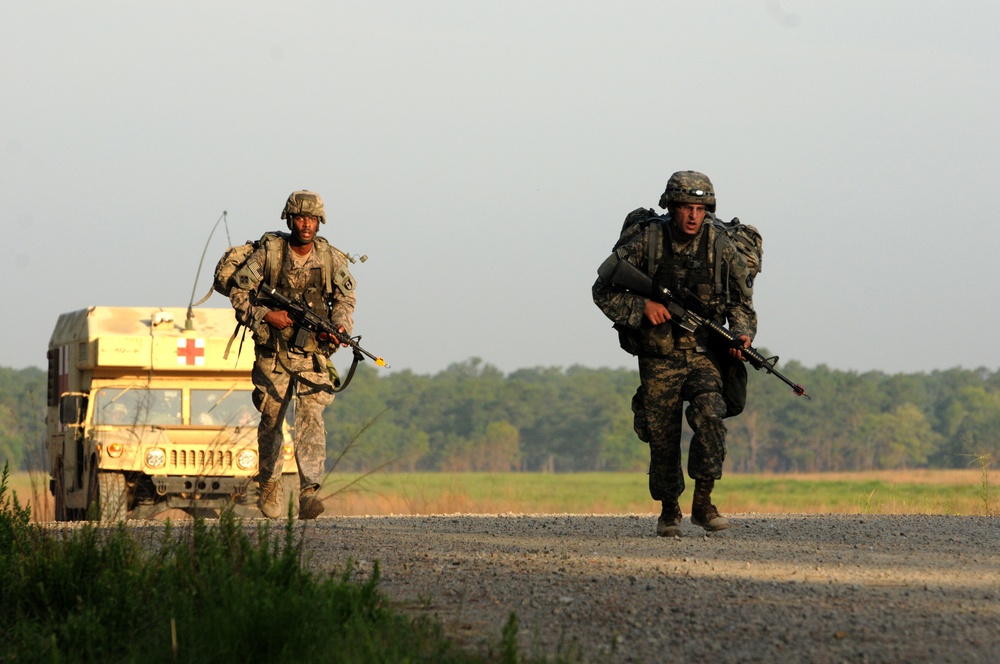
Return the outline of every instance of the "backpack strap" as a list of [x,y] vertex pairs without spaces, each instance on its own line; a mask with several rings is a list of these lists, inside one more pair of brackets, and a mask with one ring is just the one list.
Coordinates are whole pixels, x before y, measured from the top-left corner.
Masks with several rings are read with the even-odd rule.
[[[715,277],[714,292],[718,295],[725,293],[725,300],[728,304],[730,300],[728,285],[728,278],[729,272],[728,265],[723,265],[724,246],[728,239],[728,226],[723,222],[720,221],[715,246],[715,265],[714,273]],[[739,220],[734,220],[737,224]]]
[[287,243],[287,234],[279,232],[268,232],[261,238],[260,242],[265,248],[266,253],[263,279],[272,288],[276,288],[281,273],[285,250]]
[[662,243],[662,225],[659,223],[649,223],[646,230],[647,268],[647,272],[651,277],[656,273],[657,265],[656,253],[657,249]]
[[344,261],[340,268],[336,268],[336,263],[334,259],[334,251],[347,258],[347,254],[329,243],[325,238],[317,236],[315,240],[315,245],[318,249],[322,267],[322,279],[324,286],[324,292],[327,297],[332,297],[336,288],[346,295],[355,289],[356,284]]
[[237,323],[233,333],[226,346],[223,356],[224,360],[228,359],[231,348],[239,333],[241,326],[243,329],[243,335],[240,340],[240,344],[237,356],[237,363],[242,351],[243,343],[248,328],[240,323]]

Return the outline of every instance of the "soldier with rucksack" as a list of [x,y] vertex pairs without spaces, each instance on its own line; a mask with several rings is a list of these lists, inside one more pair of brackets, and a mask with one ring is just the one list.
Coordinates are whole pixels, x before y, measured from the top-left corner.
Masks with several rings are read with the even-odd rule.
[[[300,475],[299,518],[313,519],[324,510],[317,493],[321,484],[326,455],[326,432],[323,420],[324,407],[333,401],[336,373],[328,358],[338,347],[337,341],[298,328],[287,312],[266,297],[265,288],[272,288],[290,300],[304,302],[310,310],[332,323],[343,334],[351,333],[355,304],[354,283],[347,268],[348,258],[317,234],[319,225],[326,222],[323,201],[317,193],[304,190],[291,193],[281,214],[290,232],[267,233],[259,242],[245,244],[249,256],[222,259],[216,279],[228,293],[239,323],[252,332],[255,345],[255,360],[252,376],[255,388],[253,399],[261,415],[258,431],[259,464],[258,485],[258,506],[267,518],[279,518],[287,508],[289,497],[282,496],[281,474],[283,455],[282,423],[293,394],[297,397],[294,415],[295,453]],[[239,260],[239,267],[229,276],[219,277],[225,266]]]
[[[696,482],[690,521],[708,531],[726,530],[728,522],[710,501],[715,481],[721,479],[725,450],[725,417],[739,413],[745,400],[746,373],[740,348],[723,347],[705,330],[672,325],[670,312],[661,302],[612,283],[600,275],[593,287],[593,301],[615,325],[623,349],[638,357],[640,386],[632,402],[637,435],[650,445],[649,487],[652,498],[663,503],[655,532],[663,537],[681,536],[682,514],[678,500],[685,488],[681,457],[682,415],[693,429],[688,461],[688,475]],[[686,296],[688,306],[696,307],[707,317],[727,327],[746,350],[755,336],[757,320],[752,301],[753,281],[760,268],[761,241],[756,229],[738,223],[724,224],[715,217],[716,202],[713,185],[705,174],[681,170],[670,177],[659,204],[669,213],[660,217],[654,210],[639,208],[628,215],[613,253],[602,267],[601,274],[608,274],[616,261],[624,261],[648,273],[654,283]]]

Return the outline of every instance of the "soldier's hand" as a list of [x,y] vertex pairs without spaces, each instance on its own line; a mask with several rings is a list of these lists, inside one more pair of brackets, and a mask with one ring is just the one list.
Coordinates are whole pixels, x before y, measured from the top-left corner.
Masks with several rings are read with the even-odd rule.
[[740,347],[729,348],[729,353],[733,358],[745,361],[746,359],[740,350],[742,348],[746,348],[750,347],[751,341],[750,337],[746,335],[741,335],[737,338],[743,343]]
[[[346,339],[350,338],[344,326],[338,325],[337,327],[338,331],[342,336],[341,338]],[[346,348],[350,346],[350,344],[346,342],[342,342],[341,345],[342,347]]]
[[662,304],[653,300],[647,300],[644,309],[644,315],[649,322],[654,325],[660,325],[670,320],[671,316],[666,307]]
[[263,320],[276,329],[282,330],[294,325],[294,323],[286,311],[282,310],[270,311],[264,316]]
[[[321,341],[331,341],[335,343],[341,340],[334,335],[323,332],[318,335]],[[343,325],[337,325],[337,329],[341,336],[340,339],[349,339],[349,335]],[[345,348],[349,347],[350,345],[347,341],[343,341],[339,344]]]

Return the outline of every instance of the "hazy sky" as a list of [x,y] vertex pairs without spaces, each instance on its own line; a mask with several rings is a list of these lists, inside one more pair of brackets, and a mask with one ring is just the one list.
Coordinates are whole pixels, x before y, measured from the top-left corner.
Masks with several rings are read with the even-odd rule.
[[[359,284],[356,329],[366,346],[398,368],[431,374],[474,356],[507,372],[526,367],[635,366],[591,298],[590,288],[630,209],[654,206],[671,172],[683,169],[703,170],[715,182],[719,215],[758,226],[764,237],[764,269],[755,287],[760,326],[756,344],[808,366],[889,373],[1000,366],[999,320],[993,283],[1000,233],[993,209],[1000,176],[1000,4],[993,2],[617,2],[4,2],[0,8],[0,216],[6,243],[1,262],[4,312],[0,367],[44,366],[46,345],[58,314],[92,305],[187,306],[202,250],[223,209],[234,244],[284,226],[279,212],[292,189],[311,188],[325,197],[329,223],[320,231],[341,249],[371,257],[352,270]],[[207,291],[215,261],[229,243],[221,226],[212,239],[196,293]],[[229,306],[218,294],[205,306]]]

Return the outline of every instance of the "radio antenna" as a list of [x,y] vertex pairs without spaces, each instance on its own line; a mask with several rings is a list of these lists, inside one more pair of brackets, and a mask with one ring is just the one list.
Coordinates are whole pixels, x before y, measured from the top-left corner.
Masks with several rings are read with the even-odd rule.
[[186,317],[185,326],[184,330],[193,330],[193,307],[201,304],[209,298],[212,293],[212,289],[195,305],[194,299],[200,274],[207,250],[215,231],[216,231],[220,222],[224,223],[228,241],[229,235],[227,217],[227,213],[224,209],[219,219],[215,223],[209,235],[202,253],[196,273],[195,281],[193,286]]

